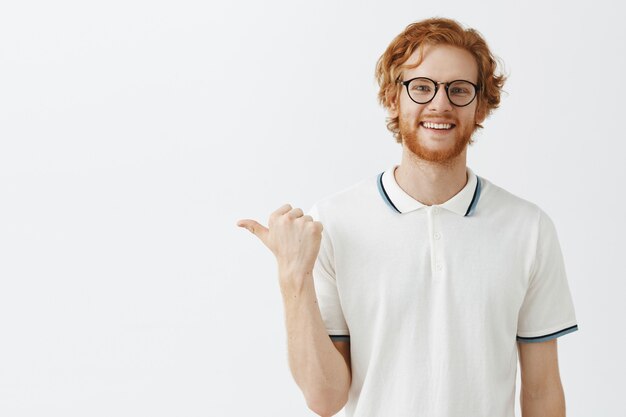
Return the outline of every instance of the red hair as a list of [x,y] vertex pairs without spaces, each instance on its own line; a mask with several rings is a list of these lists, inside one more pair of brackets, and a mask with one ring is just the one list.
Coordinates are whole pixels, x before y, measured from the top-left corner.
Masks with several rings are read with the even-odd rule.
[[[394,38],[376,64],[375,76],[379,86],[378,99],[379,103],[387,109],[395,108],[403,86],[395,81],[403,77],[403,70],[417,67],[423,59],[424,45],[448,45],[465,49],[473,55],[478,65],[478,83],[480,88],[477,94],[477,114],[487,117],[499,106],[502,88],[507,77],[501,74],[496,74],[497,64],[497,59],[490,51],[486,42],[479,32],[471,28],[465,29],[455,20],[444,18],[432,18],[408,24],[405,30]],[[397,142],[402,143],[399,126],[399,117],[387,117],[387,129],[391,131]],[[417,63],[410,66],[404,64],[415,50],[419,50]],[[476,128],[484,128],[479,123]]]

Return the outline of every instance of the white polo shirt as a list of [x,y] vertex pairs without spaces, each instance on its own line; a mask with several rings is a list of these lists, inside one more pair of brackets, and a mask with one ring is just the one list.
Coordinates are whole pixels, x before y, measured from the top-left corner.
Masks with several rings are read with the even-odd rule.
[[396,182],[393,168],[317,201],[307,213],[324,224],[321,247],[313,272],[314,282],[320,310],[327,331],[333,340],[348,339],[351,344],[352,383],[344,414],[349,417],[514,417],[515,389],[517,366],[517,342],[541,342],[567,334],[578,329],[560,246],[553,222],[537,205],[516,196],[467,170],[468,182],[461,191],[443,204],[426,206],[409,196]]

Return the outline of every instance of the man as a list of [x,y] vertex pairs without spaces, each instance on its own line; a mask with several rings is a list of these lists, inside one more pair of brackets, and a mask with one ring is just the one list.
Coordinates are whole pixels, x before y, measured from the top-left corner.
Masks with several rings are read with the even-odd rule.
[[388,127],[404,150],[400,164],[316,202],[308,215],[286,204],[270,215],[269,229],[249,218],[238,222],[259,237],[277,257],[280,283],[285,307],[290,369],[310,408],[321,416],[333,416],[345,406],[346,416],[513,417],[518,353],[521,371],[521,405],[523,417],[565,417],[565,402],[558,369],[556,338],[578,329],[557,234],[551,219],[539,207],[508,192],[476,174],[466,164],[466,152],[473,133],[498,104],[505,77],[495,74],[496,63],[480,33],[447,19],[430,19],[409,25],[391,44],[379,60],[376,71],[380,87],[379,100],[389,112]]

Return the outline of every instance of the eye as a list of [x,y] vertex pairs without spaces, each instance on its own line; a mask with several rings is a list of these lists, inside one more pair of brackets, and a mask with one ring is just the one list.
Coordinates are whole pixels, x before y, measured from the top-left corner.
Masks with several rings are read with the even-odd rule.
[[431,90],[431,89],[429,86],[425,85],[415,85],[410,88],[415,91],[420,91],[427,92]]
[[456,88],[452,88],[451,91],[452,94],[468,94],[469,92],[469,90],[465,88],[461,88],[457,87]]

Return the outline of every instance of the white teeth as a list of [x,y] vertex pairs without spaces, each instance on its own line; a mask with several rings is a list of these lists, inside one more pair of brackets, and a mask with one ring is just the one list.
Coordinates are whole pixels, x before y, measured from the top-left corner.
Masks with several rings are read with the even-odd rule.
[[448,129],[452,128],[452,124],[439,124],[427,122],[423,122],[422,125],[427,128],[438,129]]

